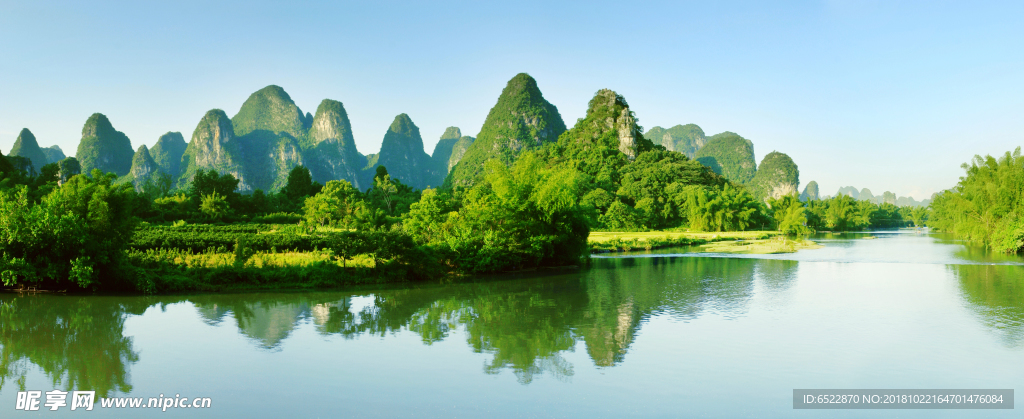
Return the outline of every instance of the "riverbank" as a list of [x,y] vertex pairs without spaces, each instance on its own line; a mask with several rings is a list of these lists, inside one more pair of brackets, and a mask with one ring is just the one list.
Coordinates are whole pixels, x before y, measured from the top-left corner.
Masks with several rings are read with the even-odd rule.
[[685,232],[654,231],[650,232],[591,232],[588,238],[588,246],[592,253],[603,253],[639,250],[650,250],[671,247],[703,245],[719,242],[726,242],[766,240],[781,235],[779,231],[745,231],[723,232]]

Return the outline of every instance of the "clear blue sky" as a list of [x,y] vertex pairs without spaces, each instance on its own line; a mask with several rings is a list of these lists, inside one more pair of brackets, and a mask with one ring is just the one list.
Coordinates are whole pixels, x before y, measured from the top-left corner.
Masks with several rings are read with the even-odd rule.
[[323,97],[342,101],[350,116],[358,148],[364,154],[377,152],[386,129],[396,114],[408,113],[421,130],[428,154],[447,125],[460,127],[465,135],[475,135],[507,80],[519,72],[531,73],[570,127],[585,111],[587,102],[598,89],[610,88],[625,96],[644,127],[697,123],[709,135],[728,130],[753,140],[758,160],[775,149],[791,155],[800,167],[802,185],[815,179],[827,195],[846,185],[926,198],[933,192],[953,186],[963,171],[958,167],[974,155],[1002,153],[1024,144],[1024,2],[690,2],[498,2],[226,2],[204,1],[144,2],[32,2],[0,0],[0,149],[7,154],[22,127],[31,128],[43,146],[57,145],[74,155],[85,119],[94,112],[103,112],[136,146],[153,143],[166,131],[181,131],[188,140],[206,110],[219,107],[233,116],[250,93],[271,83],[284,87],[303,110],[313,112]]

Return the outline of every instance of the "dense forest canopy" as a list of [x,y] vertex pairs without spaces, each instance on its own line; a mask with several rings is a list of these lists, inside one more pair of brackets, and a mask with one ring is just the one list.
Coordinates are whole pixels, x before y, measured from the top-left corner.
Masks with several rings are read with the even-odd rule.
[[972,243],[986,246],[996,251],[1008,253],[1019,253],[1024,251],[1024,160],[1019,146],[1013,153],[1008,152],[998,158],[990,156],[976,156],[969,165],[965,163],[963,167],[966,173],[955,187],[949,190],[939,193],[932,203],[931,225],[940,230],[949,232]]

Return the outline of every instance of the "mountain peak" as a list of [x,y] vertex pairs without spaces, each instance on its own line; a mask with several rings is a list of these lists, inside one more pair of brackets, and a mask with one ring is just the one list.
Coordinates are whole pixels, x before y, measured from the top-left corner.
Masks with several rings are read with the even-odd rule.
[[11,156],[21,156],[29,159],[37,173],[43,166],[49,162],[46,155],[39,146],[35,137],[28,128],[23,128],[19,134],[9,154]]
[[520,73],[509,80],[495,104],[491,109],[476,139],[466,152],[462,159],[452,170],[445,182],[449,186],[470,186],[483,175],[482,169],[486,161],[495,158],[506,164],[511,164],[523,150],[537,147],[544,143],[556,141],[566,129],[564,122],[556,107],[544,99],[535,79],[525,73]]
[[115,130],[108,118],[100,113],[94,113],[87,119],[82,131],[82,138],[75,156],[80,163],[82,173],[88,173],[95,169],[99,169],[105,172],[112,172],[120,176],[128,174],[130,170],[134,153],[129,138],[122,132]]
[[750,182],[757,170],[756,163],[754,159],[753,143],[735,133],[727,131],[709,138],[705,146],[700,149],[695,155],[697,160],[731,181],[743,184]]
[[167,132],[160,137],[154,147],[148,151],[160,169],[173,177],[179,175],[181,159],[187,146],[182,134],[179,132]]
[[429,156],[425,153],[419,129],[407,114],[403,113],[396,116],[385,135],[376,165],[385,166],[392,177],[418,189],[422,189],[428,186],[437,186],[436,171]]
[[446,128],[445,132],[441,135],[440,140],[454,140],[456,141],[462,137],[461,130],[457,127],[451,126]]
[[232,119],[236,135],[243,136],[253,131],[262,130],[278,133],[286,133],[294,138],[301,138],[305,132],[305,116],[283,88],[275,85],[270,85],[252,93]]
[[757,198],[780,198],[784,195],[798,194],[799,176],[799,170],[794,161],[786,154],[774,150],[763,158],[751,182],[751,190]]

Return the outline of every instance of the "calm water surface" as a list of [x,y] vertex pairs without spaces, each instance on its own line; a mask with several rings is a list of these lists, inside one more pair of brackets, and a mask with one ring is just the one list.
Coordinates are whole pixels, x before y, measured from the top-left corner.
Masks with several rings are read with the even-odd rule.
[[[1009,411],[793,411],[793,388],[1013,388],[1024,399],[1024,260],[994,255],[937,236],[904,231],[872,233],[817,237],[826,248],[781,255],[727,255],[685,253],[693,249],[672,249],[593,259],[589,269],[452,284],[323,292],[226,294],[146,297],[0,294],[0,417],[40,416],[197,417],[839,417],[1021,417],[1020,409]],[[95,390],[102,396],[156,397],[161,394],[213,398],[211,410],[119,410],[14,412],[16,394],[20,390]]]

